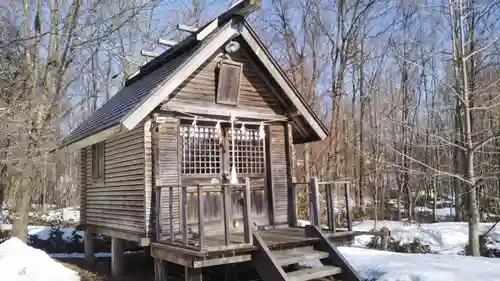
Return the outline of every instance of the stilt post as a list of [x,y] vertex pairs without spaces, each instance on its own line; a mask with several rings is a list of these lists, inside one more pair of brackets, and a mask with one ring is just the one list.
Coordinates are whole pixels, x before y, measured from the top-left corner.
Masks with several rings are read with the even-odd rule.
[[85,263],[88,268],[92,268],[95,264],[94,247],[93,243],[92,234],[89,230],[85,230],[84,235],[84,243],[85,259]]
[[111,242],[111,274],[113,278],[119,278],[123,275],[124,249],[123,240],[119,238],[115,237],[112,237]]

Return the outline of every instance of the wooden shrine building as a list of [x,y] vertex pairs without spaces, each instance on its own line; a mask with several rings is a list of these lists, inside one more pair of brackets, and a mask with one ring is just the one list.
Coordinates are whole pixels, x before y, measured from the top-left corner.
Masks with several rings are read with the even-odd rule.
[[[117,277],[122,271],[123,240],[136,241],[142,246],[148,246],[155,261],[156,280],[166,280],[167,264],[173,263],[185,266],[185,280],[201,280],[204,267],[241,262],[252,262],[264,281],[305,280],[334,275],[348,281],[360,279],[335,248],[335,244],[348,242],[352,237],[352,232],[335,232],[330,229],[319,229],[319,218],[308,228],[295,227],[297,222],[293,163],[293,145],[325,139],[330,133],[294,87],[246,21],[245,16],[260,6],[260,1],[244,0],[200,28],[193,29],[188,37],[142,66],[136,75],[130,78],[124,87],[67,137],[60,146],[80,151],[81,224],[85,229],[86,258],[93,258],[91,232],[112,236],[112,272]],[[311,259],[321,259],[323,267],[288,272],[285,266]],[[312,196],[314,211],[320,214],[319,196]],[[312,189],[317,191],[320,184],[312,181]]]

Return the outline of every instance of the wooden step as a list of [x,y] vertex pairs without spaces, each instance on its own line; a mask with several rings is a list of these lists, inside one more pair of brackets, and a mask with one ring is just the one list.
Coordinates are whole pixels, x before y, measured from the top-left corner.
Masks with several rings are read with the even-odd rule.
[[303,262],[318,260],[329,257],[329,255],[327,252],[317,251],[310,247],[304,247],[300,248],[296,248],[285,250],[272,251],[272,253],[279,266],[284,266],[298,263]]
[[336,275],[341,273],[342,272],[341,268],[333,266],[319,266],[321,267],[308,268],[295,271],[288,273],[287,276],[289,281],[306,281],[324,277]]

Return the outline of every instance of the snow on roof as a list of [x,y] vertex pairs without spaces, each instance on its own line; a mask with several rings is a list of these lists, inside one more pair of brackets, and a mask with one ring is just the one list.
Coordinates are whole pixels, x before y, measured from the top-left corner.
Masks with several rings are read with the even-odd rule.
[[28,246],[20,240],[16,238],[11,238],[0,245],[0,273],[2,281],[80,281],[80,278],[77,273],[67,268],[60,263],[50,258],[45,252]]

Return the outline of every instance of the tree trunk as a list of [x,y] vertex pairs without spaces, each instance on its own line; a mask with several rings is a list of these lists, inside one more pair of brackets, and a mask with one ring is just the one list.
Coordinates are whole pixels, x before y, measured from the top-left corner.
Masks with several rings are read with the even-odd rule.
[[472,179],[473,184],[469,184],[468,201],[469,239],[470,252],[472,256],[480,256],[479,231],[479,213],[477,203],[477,186],[473,183],[475,182],[474,178],[473,153],[474,152],[470,151],[467,156],[467,161],[468,175],[467,173],[468,178]]
[[13,219],[12,233],[12,237],[15,237],[26,243],[28,236],[28,228],[29,212],[31,200],[31,195],[29,191],[30,186],[28,180],[21,180],[19,190],[16,191],[15,204]]
[[433,200],[433,221],[436,222],[438,221],[437,214],[436,215],[437,203],[437,181],[436,177],[434,177],[432,178],[432,182]]

